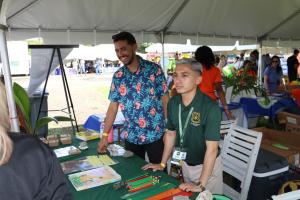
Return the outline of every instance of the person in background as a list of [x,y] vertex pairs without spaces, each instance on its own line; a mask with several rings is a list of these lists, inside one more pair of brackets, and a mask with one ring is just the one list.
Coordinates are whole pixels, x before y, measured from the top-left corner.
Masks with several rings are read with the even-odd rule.
[[79,67],[78,65],[79,68],[78,75],[79,73],[82,74],[84,73],[86,76],[86,69],[85,62],[82,58],[79,63]]
[[283,75],[282,69],[280,65],[280,60],[278,56],[273,56],[271,59],[271,65],[266,68],[264,72],[264,86],[267,91],[267,94],[271,94],[275,92],[276,92],[277,89],[281,82],[281,79]]
[[218,67],[221,73],[222,73],[223,68],[227,65],[227,59],[225,55],[221,55],[220,59],[219,57],[219,62],[215,62],[218,63],[217,67]]
[[163,134],[165,130],[165,120],[167,116],[167,103],[169,98],[166,80],[162,68],[158,65],[152,62],[143,59],[136,55],[137,45],[135,38],[130,32],[121,32],[112,36],[116,53],[119,59],[124,65],[114,73],[109,95],[110,104],[107,111],[106,116],[103,136],[98,145],[98,152],[105,152],[108,144],[107,137],[114,121],[119,107],[120,107],[125,119],[123,131],[125,142],[125,149],[131,151],[140,157],[144,159],[146,151],[150,162],[155,163],[160,163],[164,146],[163,141]]
[[150,163],[142,167],[145,170],[149,169],[156,170],[163,170],[172,152],[174,147],[176,147],[171,160],[176,158],[177,153],[186,153],[186,156],[180,160],[184,181],[179,187],[183,190],[195,192],[201,192],[207,189],[214,194],[223,194],[223,180],[221,159],[218,155],[218,142],[220,139],[220,131],[221,113],[218,104],[210,98],[202,93],[198,87],[201,81],[202,65],[194,59],[183,59],[177,61],[174,73],[174,84],[177,90],[178,94],[170,99],[168,106],[168,116],[167,129],[165,135],[165,146],[163,156],[160,164]]
[[201,63],[203,67],[202,76],[202,80],[200,84],[199,85],[200,90],[205,94],[209,96],[212,100],[216,101],[217,99],[215,92],[216,91],[223,107],[225,113],[228,119],[234,119],[234,117],[231,112],[228,108],[228,106],[226,102],[225,96],[222,85],[222,79],[220,69],[215,66],[214,67],[215,59],[214,55],[211,49],[207,46],[201,46],[196,50],[195,55],[196,60]]
[[294,50],[294,54],[287,59],[288,70],[288,74],[289,82],[291,82],[297,80],[297,70],[299,65],[299,61],[298,61],[297,57],[299,53],[299,51],[300,50],[296,49]]
[[46,200],[59,199],[66,200],[73,199],[68,189],[67,182],[63,173],[60,165],[54,153],[43,143],[36,137],[19,133],[9,133],[10,126],[7,101],[6,98],[6,94],[3,83],[0,81],[0,178],[0,199],[23,200],[39,200],[41,199]]
[[241,68],[242,68],[242,67],[244,63],[244,52],[240,53],[240,58],[239,56],[235,64],[235,69],[238,70]]
[[258,64],[259,54],[258,50],[253,50],[250,54],[250,60],[252,63],[252,68],[257,74],[258,68]]
[[102,60],[101,59],[97,59],[95,65],[95,69],[96,75],[101,75],[102,71],[101,68],[102,70]]

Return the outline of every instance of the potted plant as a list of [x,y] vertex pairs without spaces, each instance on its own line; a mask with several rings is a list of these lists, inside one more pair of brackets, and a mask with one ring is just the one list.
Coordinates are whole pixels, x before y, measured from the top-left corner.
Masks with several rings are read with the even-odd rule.
[[249,67],[245,67],[237,71],[232,71],[232,74],[229,76],[224,76],[223,78],[224,84],[225,82],[226,87],[233,87],[232,94],[233,97],[240,95],[241,97],[245,95],[250,95],[252,91],[254,92],[256,96],[261,96],[264,98],[265,104],[269,104],[270,102],[265,89],[260,85],[259,84],[257,80],[256,72]]
[[50,117],[48,116],[39,118],[36,122],[34,127],[32,127],[31,122],[31,110],[30,99],[27,93],[23,87],[16,83],[14,83],[13,86],[14,96],[16,104],[17,110],[17,111],[19,118],[20,126],[28,133],[34,133],[38,132],[39,129],[45,125],[53,121],[54,122],[58,123],[58,121],[71,121],[72,119],[68,118],[70,117],[60,116]]

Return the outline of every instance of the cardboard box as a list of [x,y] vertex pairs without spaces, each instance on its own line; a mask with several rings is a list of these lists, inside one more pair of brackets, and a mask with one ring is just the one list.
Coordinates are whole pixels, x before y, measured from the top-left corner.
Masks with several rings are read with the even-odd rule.
[[283,124],[285,125],[285,129],[287,132],[291,132],[295,133],[300,134],[300,115],[294,114],[287,112],[278,112],[277,116],[279,124]]
[[290,164],[297,165],[299,165],[300,145],[300,134],[285,132],[287,131],[279,131],[262,127],[258,127],[260,128],[255,128],[252,130],[258,131],[263,133],[263,136],[261,144],[261,148],[271,151],[277,154],[286,158]]
[[296,125],[300,127],[300,115],[293,114],[288,112],[278,112],[277,115],[279,123],[283,124],[287,124]]

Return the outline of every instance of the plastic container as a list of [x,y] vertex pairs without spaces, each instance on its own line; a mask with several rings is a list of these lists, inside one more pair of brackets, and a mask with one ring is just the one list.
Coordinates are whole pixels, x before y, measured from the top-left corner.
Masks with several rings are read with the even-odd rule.
[[[34,129],[36,122],[38,114],[43,92],[42,90],[36,90],[32,96],[30,96],[31,112],[31,124]],[[45,92],[40,114],[39,113],[39,118],[48,116],[48,97],[49,93],[47,92]],[[36,134],[42,137],[44,137],[48,135],[48,125],[46,125],[42,127],[37,131],[35,132]]]
[[252,179],[250,187],[248,194],[248,199],[255,200],[262,200],[271,199],[271,196],[277,194],[280,187],[286,181],[288,173],[289,167],[288,162],[285,158],[278,155],[272,152],[262,149],[260,149],[257,159]]

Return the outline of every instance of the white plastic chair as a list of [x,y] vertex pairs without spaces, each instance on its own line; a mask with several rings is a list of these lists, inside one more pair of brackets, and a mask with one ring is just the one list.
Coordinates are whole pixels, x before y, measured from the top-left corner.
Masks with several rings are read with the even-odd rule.
[[221,136],[226,136],[230,129],[232,124],[236,124],[236,120],[223,120],[225,121],[221,121],[220,132]]
[[224,141],[224,139],[230,129],[230,128],[232,124],[236,124],[237,122],[237,120],[223,120],[225,121],[221,121],[220,130],[221,139],[220,139],[219,143],[219,147],[222,148]]
[[246,200],[248,193],[256,161],[262,137],[262,133],[240,127],[232,123],[230,130],[225,138],[221,153],[222,157],[223,167],[223,171],[237,179],[241,182],[240,186],[241,190],[240,193],[231,187],[231,186],[224,182],[223,185],[224,194],[234,200]]

